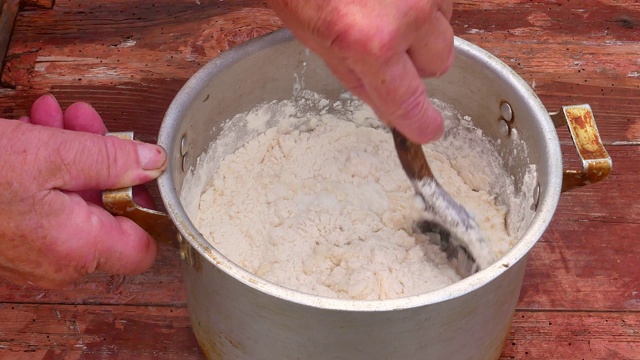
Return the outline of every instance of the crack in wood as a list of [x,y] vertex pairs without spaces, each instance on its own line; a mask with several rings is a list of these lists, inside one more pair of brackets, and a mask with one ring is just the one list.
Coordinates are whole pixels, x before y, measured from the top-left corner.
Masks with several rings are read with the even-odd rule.
[[1,0],[0,5],[0,73],[2,72],[4,61],[13,31],[15,21],[19,9],[20,1],[18,0]]
[[55,0],[23,0],[22,2],[22,6],[26,8],[31,7],[31,8],[48,9],[52,9],[55,4]]

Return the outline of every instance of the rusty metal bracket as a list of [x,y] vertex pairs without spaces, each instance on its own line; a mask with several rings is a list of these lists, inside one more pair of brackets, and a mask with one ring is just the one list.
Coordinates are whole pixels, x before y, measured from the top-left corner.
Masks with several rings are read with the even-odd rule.
[[[141,207],[134,202],[132,187],[112,190],[105,190],[102,194],[103,205],[108,211],[114,215],[127,217],[135,222],[152,236],[156,241],[179,249],[178,236],[178,232],[171,218],[165,213]],[[118,133],[109,133],[108,135],[118,137],[124,139],[133,140],[133,132],[120,132]]]
[[566,191],[601,181],[609,175],[612,165],[612,161],[603,144],[597,128],[592,110],[588,104],[583,105],[565,106],[559,112],[550,114],[555,126],[559,127],[567,125],[568,126],[575,146],[582,162],[582,170],[564,170],[563,179],[562,192]]

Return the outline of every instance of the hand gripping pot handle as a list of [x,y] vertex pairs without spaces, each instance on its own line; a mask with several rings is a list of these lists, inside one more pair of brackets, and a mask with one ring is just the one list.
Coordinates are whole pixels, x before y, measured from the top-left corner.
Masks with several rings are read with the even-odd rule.
[[[135,222],[157,241],[164,244],[177,248],[179,248],[177,229],[168,214],[162,212],[141,207],[134,202],[132,187],[103,191],[102,195],[102,199],[105,209],[114,215],[127,217]],[[133,140],[134,136],[133,132],[116,132],[112,133],[108,133],[107,136],[115,136],[124,139]]]
[[[582,170],[564,170],[562,192],[598,182],[607,177],[611,170],[612,161],[603,144],[597,128],[591,108],[588,104],[571,106],[563,106],[560,112],[550,113],[555,126],[568,126],[575,146],[582,163]],[[113,215],[127,217],[134,221],[159,242],[178,248],[180,247],[178,240],[178,232],[170,217],[165,213],[141,207],[135,203],[132,194],[132,187],[127,188],[104,191],[102,198],[104,206]],[[133,140],[133,132],[108,133],[107,135]]]

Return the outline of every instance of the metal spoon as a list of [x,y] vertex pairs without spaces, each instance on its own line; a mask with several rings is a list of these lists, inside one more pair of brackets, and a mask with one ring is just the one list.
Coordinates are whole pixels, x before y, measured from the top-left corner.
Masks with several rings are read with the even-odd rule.
[[435,178],[427,162],[421,145],[413,143],[396,130],[392,129],[396,150],[403,168],[414,188],[417,196],[424,202],[424,211],[419,219],[414,225],[415,234],[421,234],[429,237],[430,241],[438,245],[446,254],[452,266],[461,277],[467,277],[487,266],[493,261],[488,241],[473,217],[444,190]]

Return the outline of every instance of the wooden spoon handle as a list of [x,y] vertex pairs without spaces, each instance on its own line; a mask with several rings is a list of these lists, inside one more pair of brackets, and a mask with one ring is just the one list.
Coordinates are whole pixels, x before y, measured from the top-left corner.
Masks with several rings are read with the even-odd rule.
[[433,174],[427,162],[421,145],[412,142],[394,128],[390,131],[392,132],[397,153],[403,168],[408,177],[412,180],[419,180],[425,178],[434,178]]

